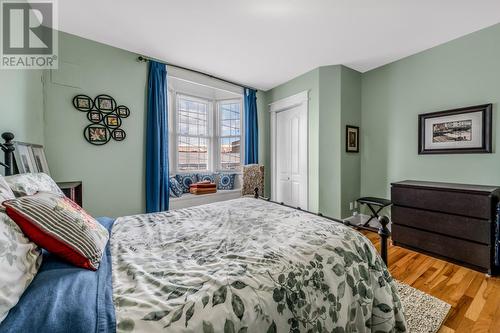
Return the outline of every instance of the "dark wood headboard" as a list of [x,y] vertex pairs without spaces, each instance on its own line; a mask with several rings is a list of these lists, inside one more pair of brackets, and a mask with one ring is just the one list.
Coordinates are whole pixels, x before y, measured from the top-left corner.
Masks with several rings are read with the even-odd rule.
[[7,176],[12,175],[14,172],[13,153],[15,149],[13,141],[14,137],[14,134],[9,132],[5,132],[1,135],[2,139],[3,137],[4,143],[0,144],[0,148],[4,153],[4,162],[0,162],[0,163],[5,169],[5,173],[3,173]]

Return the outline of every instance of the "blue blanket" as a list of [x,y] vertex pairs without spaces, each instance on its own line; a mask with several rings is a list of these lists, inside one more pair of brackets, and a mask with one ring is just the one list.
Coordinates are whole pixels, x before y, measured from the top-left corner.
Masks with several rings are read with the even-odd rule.
[[[0,325],[0,332],[5,333],[31,332],[44,333],[89,333],[96,332],[100,333],[116,331],[115,313],[112,296],[111,263],[111,256],[108,242],[108,245],[98,270],[94,272],[71,265],[62,261],[48,252],[44,252],[43,262],[40,270],[15,307],[11,309],[7,317]],[[108,218],[100,218],[97,220],[110,231],[115,220]]]

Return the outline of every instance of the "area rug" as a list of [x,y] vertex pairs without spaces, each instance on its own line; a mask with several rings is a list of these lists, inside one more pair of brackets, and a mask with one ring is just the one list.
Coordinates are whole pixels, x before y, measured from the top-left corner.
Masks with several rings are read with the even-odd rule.
[[436,333],[443,323],[451,307],[449,304],[439,299],[414,288],[401,282],[395,281],[401,300],[408,328],[408,333]]

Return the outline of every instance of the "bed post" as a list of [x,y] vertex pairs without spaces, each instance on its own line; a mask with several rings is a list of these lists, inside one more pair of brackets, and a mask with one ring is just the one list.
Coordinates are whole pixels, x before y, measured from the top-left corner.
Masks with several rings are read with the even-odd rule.
[[382,259],[387,266],[388,264],[388,239],[390,235],[390,231],[387,226],[389,222],[389,218],[386,216],[381,216],[380,218],[379,216],[380,229],[379,227],[378,233],[380,237],[381,243],[381,255]]
[[13,174],[13,165],[12,154],[15,149],[12,141],[14,138],[14,134],[9,132],[5,132],[0,136],[4,139],[4,143],[0,146],[2,150],[4,153],[4,161],[3,165],[5,168],[5,176],[8,176]]

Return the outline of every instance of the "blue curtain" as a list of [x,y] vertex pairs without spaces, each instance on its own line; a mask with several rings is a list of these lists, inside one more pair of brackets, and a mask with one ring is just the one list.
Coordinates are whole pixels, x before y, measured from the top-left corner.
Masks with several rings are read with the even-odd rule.
[[256,90],[244,88],[244,102],[245,112],[244,116],[245,122],[245,164],[254,164],[258,163],[258,124],[257,113],[256,94]]
[[147,123],[146,146],[146,209],[148,213],[163,211],[169,210],[169,178],[168,143],[168,121],[167,98],[167,74],[166,65],[154,61],[150,61],[147,97]]

